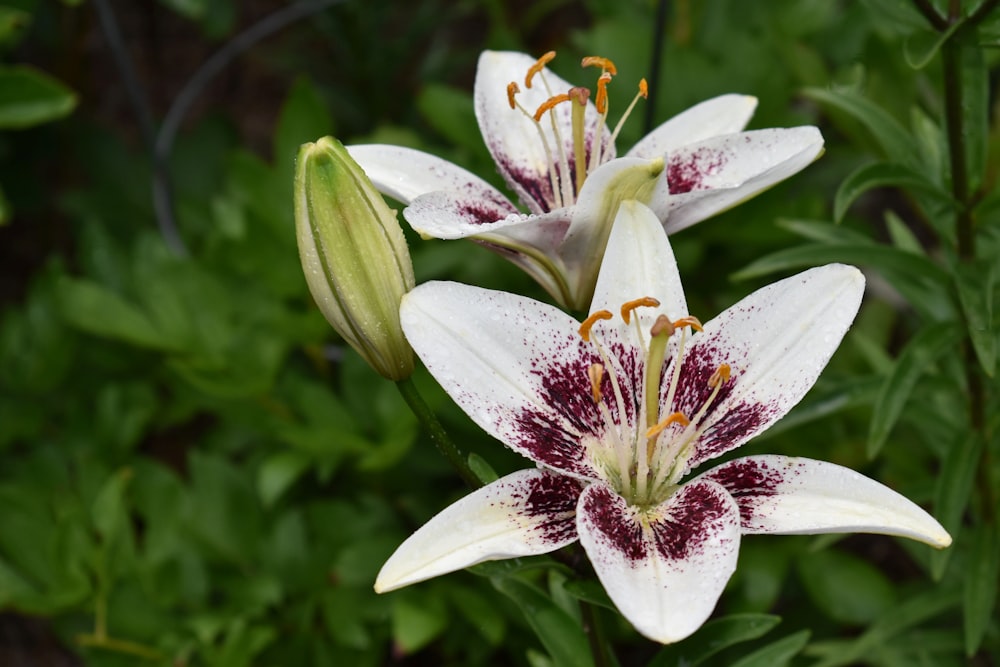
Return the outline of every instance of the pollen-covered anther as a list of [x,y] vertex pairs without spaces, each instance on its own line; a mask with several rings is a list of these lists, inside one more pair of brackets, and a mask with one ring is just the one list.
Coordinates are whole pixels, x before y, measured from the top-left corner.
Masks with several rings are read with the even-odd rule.
[[535,121],[540,121],[543,115],[557,105],[561,103],[569,101],[572,96],[568,93],[564,93],[555,95],[545,101],[538,107],[533,116]]
[[681,412],[674,412],[666,418],[648,429],[646,433],[646,438],[653,438],[664,430],[673,423],[678,423],[684,428],[690,424],[690,420]]
[[587,372],[591,387],[592,398],[594,403],[599,403],[602,397],[601,388],[600,388],[604,373],[604,366],[599,363],[595,363],[590,365]]
[[642,78],[639,83],[638,86],[639,91],[638,95],[644,99],[648,99],[648,85],[646,79]]
[[631,314],[634,309],[641,307],[656,307],[660,305],[660,303],[656,298],[646,296],[627,302],[622,305],[620,310],[622,318],[626,324],[630,324]]
[[520,88],[516,82],[512,81],[507,86],[507,96],[509,105],[511,109],[515,109],[517,105],[516,106],[515,96],[520,92]]
[[686,326],[690,326],[697,331],[703,331],[702,324],[699,319],[693,316],[686,316],[673,322],[673,326],[676,328],[681,328]]
[[710,377],[708,383],[710,387],[714,388],[729,381],[731,374],[731,367],[727,364],[723,363],[716,369]]
[[532,80],[536,74],[540,73],[546,66],[556,55],[556,51],[549,51],[536,60],[536,62],[529,68],[525,78],[525,85],[529,90],[532,86]]
[[660,314],[650,329],[651,336],[656,337],[663,335],[668,338],[672,336],[677,327],[675,325],[667,316]]
[[600,67],[603,71],[612,75],[617,75],[617,69],[614,63],[608,58],[597,56],[589,56],[583,58],[581,62],[581,67],[588,67],[595,66]]
[[597,112],[603,114],[607,112],[607,101],[608,97],[607,90],[607,84],[611,81],[612,77],[610,73],[605,72],[598,78],[597,85],[597,92],[595,101],[595,105]]
[[578,332],[583,340],[589,342],[590,338],[591,329],[595,323],[601,320],[609,320],[614,316],[609,310],[601,310],[593,313],[581,323]]

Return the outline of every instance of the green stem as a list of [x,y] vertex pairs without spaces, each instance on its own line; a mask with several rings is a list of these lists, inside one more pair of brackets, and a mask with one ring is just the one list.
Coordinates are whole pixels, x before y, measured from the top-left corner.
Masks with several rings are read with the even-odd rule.
[[150,661],[161,661],[164,657],[161,653],[150,647],[136,642],[97,635],[82,634],[76,636],[76,643],[81,646],[97,648],[124,654],[132,655]]
[[452,465],[467,484],[473,488],[478,488],[483,485],[468,464],[465,458],[448,436],[445,430],[420,394],[411,378],[407,378],[396,383],[398,389],[412,411],[429,434],[432,440],[438,449]]
[[595,667],[611,667],[614,663],[609,654],[609,648],[604,636],[603,626],[596,605],[581,600],[579,604],[583,619],[584,629],[588,639]]

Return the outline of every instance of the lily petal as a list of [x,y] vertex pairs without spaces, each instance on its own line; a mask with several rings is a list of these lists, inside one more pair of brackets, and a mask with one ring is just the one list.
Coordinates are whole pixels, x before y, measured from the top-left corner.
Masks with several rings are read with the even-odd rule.
[[[610,234],[595,292],[591,312],[606,309],[616,313],[624,303],[643,297],[651,297],[659,301],[660,305],[657,309],[643,308],[634,311],[640,322],[639,328],[648,332],[659,313],[666,313],[673,320],[689,315],[674,254],[660,222],[648,207],[631,199],[621,204]],[[621,340],[635,336],[625,332],[636,324],[626,325],[619,316],[609,321],[600,323],[594,327],[603,333],[614,327],[619,332],[615,335]]]
[[895,535],[918,540],[939,548],[947,547],[952,541],[950,536],[936,520],[914,503],[887,487],[850,469],[823,461],[773,455],[763,455],[736,459],[720,465],[696,478],[714,481],[724,486],[735,499],[740,508],[743,533],[802,534],[856,532]]
[[457,501],[438,514],[402,543],[381,569],[374,585],[376,592],[385,592],[486,561],[548,553],[576,541],[575,510],[581,487],[576,480],[544,470],[537,469],[519,471],[498,480]]
[[674,410],[693,415],[705,404],[713,390],[708,381],[722,363],[729,364],[733,376],[722,387],[700,425],[703,431],[689,460],[689,468],[739,446],[788,412],[812,386],[850,326],[859,308],[864,289],[864,276],[853,266],[831,264],[806,271],[758,290],[704,325],[704,332],[696,334],[684,358]]
[[760,130],[716,137],[683,147],[667,156],[666,182],[661,184],[650,203],[659,217],[666,220],[665,227],[668,233],[673,233],[730,208],[754,196],[803,169],[820,155],[823,149],[823,137],[815,126]]
[[682,147],[712,137],[739,132],[746,126],[755,111],[758,101],[756,97],[737,94],[726,94],[702,102],[667,120],[644,137],[626,153],[624,157],[639,157],[650,158],[673,152]]
[[348,153],[361,167],[379,192],[405,204],[409,204],[420,195],[441,190],[446,190],[458,192],[469,198],[495,202],[506,201],[505,197],[489,183],[461,167],[438,157],[418,150],[398,146],[375,144],[347,146]]
[[733,498],[717,483],[698,480],[685,485],[660,506],[647,510],[630,507],[608,487],[599,483],[588,486],[580,497],[577,520],[580,540],[608,594],[625,617],[646,637],[664,643],[679,641],[693,633],[709,616],[736,566],[740,540],[739,511]]
[[[592,402],[588,368],[602,361],[592,345],[584,342],[577,332],[579,323],[555,307],[512,294],[448,282],[429,282],[417,287],[403,298],[400,313],[403,329],[409,342],[440,385],[478,425],[516,451],[539,464],[587,479],[597,477],[587,458],[583,435],[602,436],[608,426]],[[612,404],[608,408],[617,415],[617,407]]]
[[[516,100],[531,114],[552,95],[566,92],[573,86],[547,69],[535,77],[531,89],[523,86],[525,75],[536,60],[523,53],[484,51],[479,58],[474,90],[475,112],[485,144],[493,157],[503,178],[527,208],[534,213],[543,213],[559,207],[549,179],[550,163],[541,135],[545,136],[554,162],[559,165],[560,148],[568,157],[568,169],[558,168],[557,173],[571,181],[572,159],[572,135],[571,108],[568,102],[555,107],[557,138],[547,116],[537,125],[520,110],[511,108],[507,96],[507,85],[515,81],[522,88]],[[614,148],[609,141],[609,133],[592,102],[587,101],[584,125],[588,159],[592,142],[599,133],[604,144],[603,153],[609,159],[614,157]]]

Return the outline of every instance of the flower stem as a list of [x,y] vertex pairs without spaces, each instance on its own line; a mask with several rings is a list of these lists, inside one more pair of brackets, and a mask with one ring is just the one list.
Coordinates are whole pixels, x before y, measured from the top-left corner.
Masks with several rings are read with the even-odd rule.
[[448,436],[444,428],[426,403],[410,377],[396,382],[397,387],[407,404],[429,434],[436,447],[452,465],[467,484],[472,488],[478,488],[484,485],[472,470],[465,458]]

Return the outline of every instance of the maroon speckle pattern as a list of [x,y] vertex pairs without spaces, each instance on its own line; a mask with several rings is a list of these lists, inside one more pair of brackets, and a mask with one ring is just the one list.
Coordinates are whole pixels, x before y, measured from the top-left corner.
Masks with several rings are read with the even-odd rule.
[[[498,170],[508,184],[529,208],[537,208],[537,213],[548,212],[553,208],[552,204],[554,199],[548,173],[529,169],[505,157],[497,156],[497,162]],[[523,201],[526,197],[532,199],[537,206],[532,207],[529,202]]]
[[758,499],[776,495],[779,489],[789,476],[797,474],[796,470],[784,465],[780,471],[764,460],[757,458],[743,458],[721,465],[707,473],[706,477],[722,485],[736,501],[740,509],[741,523],[744,529],[752,527],[759,510]]
[[661,557],[666,560],[685,560],[702,549],[705,542],[715,537],[718,532],[725,528],[729,505],[721,490],[708,484],[692,483],[681,488],[668,504],[661,516],[650,522],[656,548]]
[[666,175],[670,194],[676,195],[699,190],[708,189],[705,185],[705,176],[715,173],[726,163],[727,159],[724,153],[706,148],[701,148],[689,154],[676,155],[670,158],[666,170]]
[[547,473],[531,482],[524,504],[524,510],[527,515],[533,517],[548,517],[536,529],[540,539],[548,543],[562,543],[576,539],[577,533],[575,512],[578,499],[583,488],[580,482],[564,475]]
[[628,560],[634,562],[645,559],[648,554],[648,547],[643,537],[642,528],[637,521],[634,512],[628,508],[624,500],[608,488],[602,487],[592,487],[586,495],[581,510],[586,516],[603,543],[621,553]]

